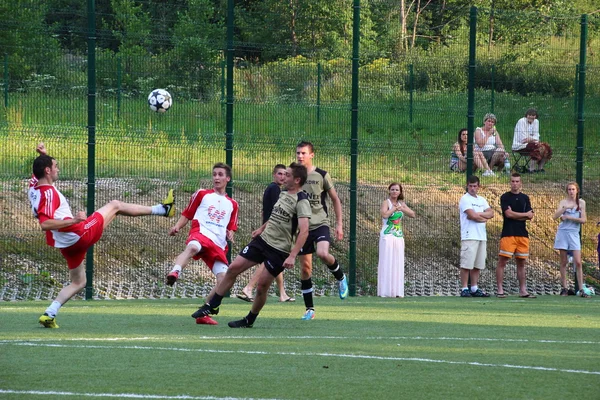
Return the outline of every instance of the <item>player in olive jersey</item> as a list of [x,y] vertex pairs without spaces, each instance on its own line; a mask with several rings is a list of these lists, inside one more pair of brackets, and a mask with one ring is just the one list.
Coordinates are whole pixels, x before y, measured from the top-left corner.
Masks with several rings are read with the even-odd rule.
[[311,205],[312,213],[309,229],[309,235],[299,254],[301,266],[301,289],[305,303],[306,311],[301,320],[313,320],[315,315],[313,299],[312,272],[312,253],[316,251],[317,256],[325,263],[338,282],[339,295],[340,299],[345,299],[348,294],[348,287],[346,277],[334,256],[329,253],[330,239],[330,232],[328,211],[326,205],[326,195],[330,196],[336,216],[335,235],[337,240],[343,240],[342,212],[341,203],[328,172],[316,167],[312,163],[314,156],[314,148],[312,143],[304,141],[298,144],[296,148],[296,156],[297,162],[305,166],[308,172],[307,180],[302,189],[308,196]]
[[[307,179],[307,171],[305,167],[297,163],[292,163],[286,170],[285,187],[288,191],[282,191],[278,200],[274,206],[269,220],[258,229],[252,233],[253,240],[244,248],[230,265],[224,277],[218,285],[213,296],[208,303],[199,308],[191,317],[196,318],[204,318],[209,315],[218,315],[220,305],[224,295],[233,285],[238,275],[255,265],[264,262],[265,268],[261,273],[257,286],[256,297],[253,302],[251,310],[247,316],[240,320],[230,322],[229,326],[233,328],[251,328],[266,301],[269,288],[276,277],[285,269],[293,268],[295,259],[308,235],[309,220],[311,216],[311,208],[306,193],[300,190]],[[294,237],[298,231],[295,243]]]

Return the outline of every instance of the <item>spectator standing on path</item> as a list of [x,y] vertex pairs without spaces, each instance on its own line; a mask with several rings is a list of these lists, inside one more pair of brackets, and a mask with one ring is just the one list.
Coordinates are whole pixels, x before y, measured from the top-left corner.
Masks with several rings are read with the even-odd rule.
[[558,207],[553,216],[553,219],[561,219],[557,231],[554,244],[554,249],[559,250],[560,256],[560,264],[561,296],[568,296],[567,274],[568,252],[571,251],[576,271],[576,275],[578,287],[577,295],[584,297],[590,297],[584,290],[583,281],[580,229],[587,219],[586,212],[586,204],[584,200],[579,198],[580,189],[578,184],[574,182],[569,182],[566,187],[567,197],[559,202]]
[[405,247],[402,223],[403,216],[407,216],[411,218],[415,218],[415,212],[408,207],[404,201],[404,196],[402,187],[399,183],[393,182],[388,187],[389,194],[388,199],[384,200],[380,208],[380,212],[382,219],[382,228],[380,232],[379,247],[378,276],[377,295],[381,297],[404,297],[404,249]]
[[[486,225],[487,221],[494,217],[494,213],[486,199],[478,195],[478,191],[480,187],[479,177],[475,176],[470,176],[467,181],[467,192],[460,198],[459,204],[461,239],[460,274],[461,288],[460,297],[489,297],[489,294],[483,292],[478,286],[478,282],[481,270],[485,269],[485,265],[487,254],[487,238]],[[471,281],[471,288],[469,289],[468,285],[469,277]]]
[[500,199],[503,218],[503,224],[501,236],[499,254],[496,272],[497,288],[497,297],[501,298],[506,297],[503,286],[504,271],[507,263],[514,255],[517,268],[517,276],[519,284],[519,296],[523,298],[535,298],[536,296],[528,293],[526,279],[526,262],[529,255],[529,239],[526,222],[533,219],[534,213],[528,196],[522,192],[522,182],[520,173],[512,173],[510,182],[511,190],[503,194]]

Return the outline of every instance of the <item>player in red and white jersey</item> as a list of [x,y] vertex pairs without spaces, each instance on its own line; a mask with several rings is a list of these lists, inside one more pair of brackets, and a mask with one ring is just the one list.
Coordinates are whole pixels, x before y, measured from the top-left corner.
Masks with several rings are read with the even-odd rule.
[[[180,218],[170,231],[168,235],[175,235],[191,220],[191,228],[186,243],[186,248],[175,260],[175,265],[166,278],[166,284],[172,286],[178,280],[183,270],[192,259],[196,260],[202,259],[216,277],[217,285],[222,279],[228,267],[228,261],[226,255],[228,249],[227,240],[233,241],[233,234],[237,229],[238,203],[226,194],[226,187],[231,178],[231,167],[223,163],[218,163],[213,166],[212,173],[213,189],[204,190],[200,189],[193,194],[188,205],[183,211]],[[196,319],[198,324],[217,324],[210,317]],[[208,299],[214,294],[214,287],[209,294]]]
[[89,217],[82,211],[73,214],[66,199],[54,185],[58,179],[59,171],[57,161],[52,157],[48,156],[44,144],[40,143],[35,150],[41,155],[34,160],[33,167],[33,173],[28,194],[34,216],[38,219],[42,230],[46,232],[46,241],[48,245],[59,248],[68,265],[71,283],[63,288],[55,299],[39,319],[39,323],[48,328],[58,328],[55,318],[58,311],[66,302],[86,286],[86,280],[85,267],[83,261],[89,248],[101,238],[104,228],[118,215],[136,216],[149,215],[158,215],[171,217],[175,214],[173,192],[172,188],[166,199],[160,204],[152,206],[145,206],[113,200],[95,212]]

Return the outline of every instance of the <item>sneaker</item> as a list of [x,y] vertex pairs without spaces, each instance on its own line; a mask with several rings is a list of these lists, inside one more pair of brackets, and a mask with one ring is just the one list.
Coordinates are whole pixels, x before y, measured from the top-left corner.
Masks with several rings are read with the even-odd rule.
[[205,317],[200,317],[196,318],[196,324],[219,325],[218,324],[218,322],[213,319],[209,316],[203,316]]
[[560,296],[568,296],[568,290],[566,288],[562,288],[560,292]]
[[59,328],[55,320],[55,318],[51,317],[46,314],[43,314],[39,319],[39,323],[45,327],[46,328]]
[[491,170],[487,170],[483,172],[482,176],[495,176],[495,173]]
[[592,292],[586,287],[585,287],[577,292],[577,296],[578,296],[585,298],[590,298],[592,294]]
[[348,288],[347,279],[345,275],[344,275],[343,279],[339,281],[338,282],[339,296],[341,300],[345,299],[348,295]]
[[162,204],[165,210],[165,217],[173,217],[175,213],[175,211],[173,189],[170,189],[167,196],[162,202],[161,204]]
[[[490,295],[484,292],[480,289],[479,288],[474,292],[472,292],[470,293],[471,297],[490,297]],[[462,297],[462,292],[461,295]]]
[[460,293],[460,297],[471,297],[471,293],[469,289],[462,289]]
[[176,281],[178,280],[179,276],[179,272],[177,271],[173,271],[169,273],[166,278],[166,284],[170,286],[173,286]]
[[219,307],[215,308],[213,308],[207,303],[202,306],[195,312],[191,315],[194,318],[199,318],[211,315],[217,315],[219,312]]
[[304,314],[301,319],[304,320],[311,320],[315,318],[315,311],[312,309],[308,309]]
[[245,317],[240,320],[234,321],[229,322],[228,325],[231,328],[252,328],[254,324],[250,324],[246,318]]

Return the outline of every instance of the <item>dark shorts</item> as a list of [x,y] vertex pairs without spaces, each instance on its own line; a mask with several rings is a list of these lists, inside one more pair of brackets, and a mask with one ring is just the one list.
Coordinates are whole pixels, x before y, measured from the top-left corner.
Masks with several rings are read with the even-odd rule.
[[276,277],[284,270],[283,263],[288,258],[289,254],[274,248],[268,244],[259,236],[254,239],[245,247],[240,251],[239,255],[244,258],[259,264],[264,262],[265,267],[272,276]]
[[330,242],[330,230],[329,226],[324,225],[313,230],[309,231],[307,239],[305,243],[301,249],[298,255],[305,255],[314,253],[316,250],[316,244],[322,241],[326,241]]

